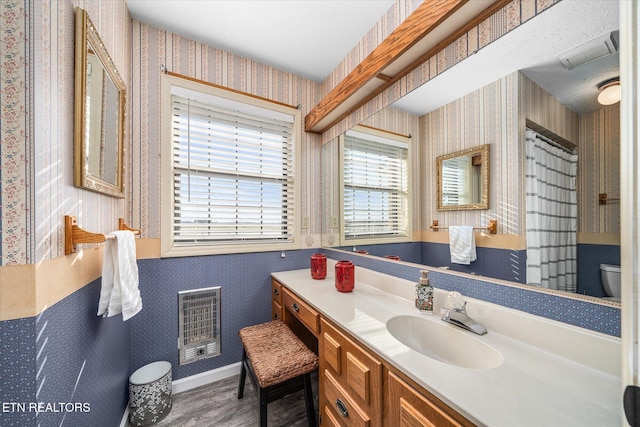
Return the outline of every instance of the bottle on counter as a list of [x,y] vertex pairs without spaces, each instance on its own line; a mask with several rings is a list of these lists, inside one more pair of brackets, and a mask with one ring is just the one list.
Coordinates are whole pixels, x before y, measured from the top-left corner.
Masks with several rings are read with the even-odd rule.
[[418,284],[416,284],[416,288],[415,307],[419,310],[421,314],[433,314],[433,300],[434,292],[433,287],[429,284],[428,271],[422,269],[420,278]]

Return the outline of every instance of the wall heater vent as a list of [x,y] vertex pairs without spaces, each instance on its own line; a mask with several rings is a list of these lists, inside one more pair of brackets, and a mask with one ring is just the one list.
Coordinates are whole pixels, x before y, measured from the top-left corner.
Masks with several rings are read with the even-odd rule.
[[220,354],[220,307],[221,287],[212,287],[178,292],[179,326],[179,337],[178,346],[180,353],[180,365],[215,356]]

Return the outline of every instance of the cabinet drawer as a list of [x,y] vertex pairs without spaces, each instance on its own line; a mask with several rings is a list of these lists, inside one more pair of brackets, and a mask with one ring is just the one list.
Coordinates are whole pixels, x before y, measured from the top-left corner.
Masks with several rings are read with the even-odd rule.
[[274,299],[273,301],[272,299],[272,320],[282,320],[283,318],[282,308],[281,304]]
[[282,303],[282,286],[279,282],[272,278],[272,299],[277,302],[281,305]]
[[328,371],[324,371],[324,377],[325,383],[324,387],[325,399],[325,405],[322,411],[328,415],[328,425],[349,426],[347,427],[356,426],[367,427],[371,426],[371,419],[351,400],[347,394]]
[[288,289],[284,288],[282,290],[283,304],[284,308],[288,310],[306,326],[310,331],[316,335],[319,333],[319,314],[312,308],[293,294]]
[[409,385],[390,371],[388,377],[388,415],[387,424],[400,427],[405,426],[427,426],[450,427],[462,427],[462,424],[457,421],[435,403],[418,393]]

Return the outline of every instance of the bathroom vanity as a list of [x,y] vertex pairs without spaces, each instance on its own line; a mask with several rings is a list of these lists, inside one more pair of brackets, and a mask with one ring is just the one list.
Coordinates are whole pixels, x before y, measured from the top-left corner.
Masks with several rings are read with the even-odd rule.
[[[335,261],[329,260],[327,279],[313,280],[308,269],[273,273],[273,316],[284,320],[319,355],[320,415],[324,426],[387,425],[486,426],[617,426],[621,424],[620,339],[466,297],[468,314],[488,329],[488,333],[480,336],[442,321],[437,313],[431,316],[420,315],[412,303],[415,283],[357,267],[355,290],[350,293],[336,292],[332,272]],[[439,313],[447,293],[436,288],[434,312]]]

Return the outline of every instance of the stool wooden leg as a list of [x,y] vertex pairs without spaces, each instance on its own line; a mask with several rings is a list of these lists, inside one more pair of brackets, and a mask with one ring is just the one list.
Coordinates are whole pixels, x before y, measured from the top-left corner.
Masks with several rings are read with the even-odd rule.
[[246,351],[243,348],[243,351],[241,363],[241,370],[238,388],[238,392],[237,397],[238,399],[242,399],[243,395],[245,382],[246,378],[246,369],[245,364],[247,361]]
[[316,418],[313,400],[312,388],[310,374],[308,373],[303,376],[304,383],[305,401],[309,427],[316,427]]
[[264,388],[260,388],[258,395],[259,405],[259,423],[260,427],[267,427],[267,415],[268,393],[268,389]]

